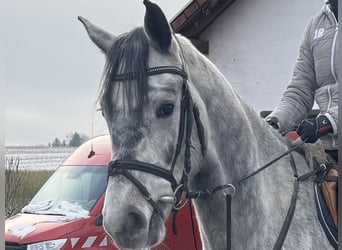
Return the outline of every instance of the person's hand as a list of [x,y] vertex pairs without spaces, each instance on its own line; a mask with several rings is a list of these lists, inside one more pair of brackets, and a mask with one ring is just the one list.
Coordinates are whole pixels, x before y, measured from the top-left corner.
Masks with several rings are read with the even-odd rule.
[[319,137],[318,136],[318,132],[316,124],[316,119],[306,119],[302,121],[301,122],[297,129],[296,128],[296,133],[301,137],[302,141],[304,141],[308,143],[313,143],[317,141]]
[[333,130],[331,124],[327,117],[323,115],[319,115],[315,120],[314,118],[308,119],[303,120],[298,127],[296,131],[299,136],[301,137],[302,141],[304,141],[308,143],[315,143],[320,137],[334,131]]
[[268,116],[267,118],[266,116],[266,122],[274,128],[277,129],[279,129],[279,122],[277,117],[272,116]]

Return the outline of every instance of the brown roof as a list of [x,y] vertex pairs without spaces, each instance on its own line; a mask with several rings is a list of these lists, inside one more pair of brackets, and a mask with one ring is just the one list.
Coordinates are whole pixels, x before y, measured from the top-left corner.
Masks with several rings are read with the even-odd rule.
[[222,14],[235,0],[191,0],[170,22],[172,28],[176,33],[180,33],[189,38],[198,39],[200,34]]

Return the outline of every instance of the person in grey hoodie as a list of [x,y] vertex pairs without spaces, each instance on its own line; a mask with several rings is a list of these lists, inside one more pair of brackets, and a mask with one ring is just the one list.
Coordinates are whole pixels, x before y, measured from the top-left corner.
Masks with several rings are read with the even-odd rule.
[[[310,143],[314,143],[320,138],[327,152],[338,162],[338,136],[337,132],[338,120],[338,76],[336,55],[337,45],[338,21],[338,0],[326,0],[323,9],[318,14],[311,18],[305,30],[303,39],[299,48],[299,54],[294,68],[292,77],[279,105],[264,119],[272,126],[282,132],[296,129],[296,131],[303,141]],[[310,119],[305,119],[313,106],[315,100],[321,111],[316,118]]]

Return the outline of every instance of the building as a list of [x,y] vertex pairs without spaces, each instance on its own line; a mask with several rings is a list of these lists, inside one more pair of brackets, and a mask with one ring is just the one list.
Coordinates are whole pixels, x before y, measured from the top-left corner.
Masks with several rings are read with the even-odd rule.
[[278,103],[291,77],[293,68],[298,52],[298,48],[306,25],[309,19],[323,7],[324,0],[303,0],[299,1],[293,0],[192,0],[170,21],[173,30],[190,38],[193,42],[209,59],[215,63],[231,83],[236,91],[258,112],[262,110],[272,110]]

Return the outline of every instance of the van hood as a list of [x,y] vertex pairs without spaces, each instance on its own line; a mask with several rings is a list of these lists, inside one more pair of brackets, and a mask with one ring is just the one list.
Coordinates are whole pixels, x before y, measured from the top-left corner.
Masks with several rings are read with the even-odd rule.
[[24,244],[49,240],[57,239],[69,234],[82,228],[85,222],[86,218],[71,218],[67,216],[54,215],[32,214],[20,213],[10,218],[5,220],[5,238],[6,242],[14,242],[20,244]]

